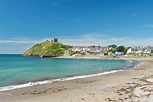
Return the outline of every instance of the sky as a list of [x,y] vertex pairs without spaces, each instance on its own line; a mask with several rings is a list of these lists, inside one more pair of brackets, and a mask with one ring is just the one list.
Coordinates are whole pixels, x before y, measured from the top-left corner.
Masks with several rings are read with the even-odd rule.
[[75,45],[95,45],[106,46],[112,44],[122,45],[127,46],[149,46],[147,45],[153,46],[153,0],[0,0],[0,54],[15,54],[19,53],[20,54],[25,52],[29,48],[35,44],[42,42],[47,39],[51,39],[55,37],[59,38],[59,42],[64,44]]

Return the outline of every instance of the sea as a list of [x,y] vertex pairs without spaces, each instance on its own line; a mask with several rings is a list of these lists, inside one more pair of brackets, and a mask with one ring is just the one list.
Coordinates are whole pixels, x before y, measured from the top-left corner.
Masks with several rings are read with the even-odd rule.
[[90,77],[98,75],[106,74],[115,72],[120,71],[124,69],[132,68],[138,65],[140,63],[139,62],[131,60],[113,60],[107,59],[109,60],[99,59],[85,59],[65,58],[49,58],[31,57],[27,57],[23,56],[20,54],[0,54],[0,91],[2,91],[31,86],[41,84],[50,83],[56,81],[61,81],[70,80],[78,78]]

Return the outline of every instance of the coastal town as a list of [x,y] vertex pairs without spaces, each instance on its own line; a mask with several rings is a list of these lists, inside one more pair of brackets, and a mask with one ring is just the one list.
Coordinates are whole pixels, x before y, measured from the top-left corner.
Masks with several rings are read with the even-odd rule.
[[[71,46],[73,47],[69,49],[69,52],[79,53],[75,55],[83,54],[81,55],[87,54],[85,55],[91,54],[99,56],[106,56],[104,55],[114,56],[129,55],[144,55],[148,56],[146,55],[150,56],[149,55],[151,56],[153,53],[153,47],[151,46],[141,47],[137,46],[133,47],[128,47],[127,49],[123,46],[119,46],[115,48],[114,48],[110,45],[106,47],[96,46]],[[117,50],[119,49],[116,49],[120,47],[122,47],[122,50]],[[116,50],[118,51],[113,51]]]
[[[85,56],[89,56],[91,55],[100,57],[105,56],[114,56],[112,57],[119,56],[145,56],[145,57],[149,56],[153,56],[153,46],[148,46],[144,47],[136,46],[130,47],[120,46],[113,44],[112,45],[104,46],[97,45],[85,46],[72,46],[68,45],[68,50],[66,50],[64,55],[66,56],[79,57]],[[48,41],[57,43],[58,42],[58,38],[54,38],[51,40],[45,40]]]

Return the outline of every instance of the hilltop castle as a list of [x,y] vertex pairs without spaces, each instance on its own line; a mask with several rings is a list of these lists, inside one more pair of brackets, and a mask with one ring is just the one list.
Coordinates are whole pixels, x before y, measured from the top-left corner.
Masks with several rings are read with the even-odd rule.
[[54,42],[58,42],[58,38],[54,38],[53,41]]
[[58,38],[53,38],[52,40],[48,40],[48,39],[45,41],[57,42],[58,42]]

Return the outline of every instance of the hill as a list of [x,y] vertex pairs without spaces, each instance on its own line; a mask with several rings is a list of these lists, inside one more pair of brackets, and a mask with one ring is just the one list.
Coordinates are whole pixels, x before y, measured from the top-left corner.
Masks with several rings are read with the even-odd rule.
[[33,46],[24,53],[23,56],[33,56],[48,57],[55,57],[64,55],[65,51],[70,47],[68,46],[58,42],[46,41],[41,43],[40,43]]

